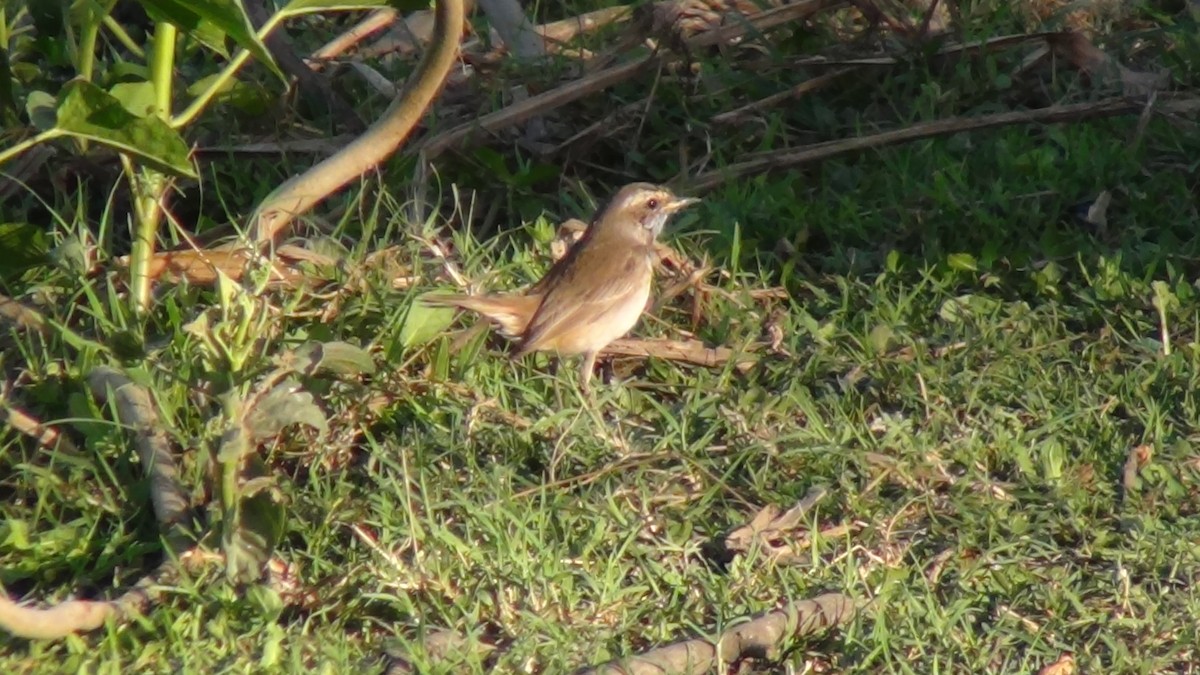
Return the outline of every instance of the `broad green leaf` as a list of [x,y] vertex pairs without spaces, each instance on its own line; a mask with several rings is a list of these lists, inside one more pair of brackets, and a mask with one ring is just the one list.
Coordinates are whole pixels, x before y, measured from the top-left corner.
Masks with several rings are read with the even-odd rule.
[[431,0],[292,0],[279,11],[286,15],[293,15],[326,11],[338,11],[371,9],[385,7],[391,7],[403,11],[412,11],[430,8]]
[[283,79],[282,74],[252,26],[239,0],[139,0],[150,16],[167,21],[194,38],[210,45],[216,34],[210,26],[226,35]]
[[418,298],[409,309],[399,332],[398,340],[402,347],[407,348],[426,343],[442,333],[450,326],[456,313],[453,308],[431,307],[424,305]]
[[119,83],[110,88],[109,93],[120,102],[126,110],[139,117],[147,117],[153,114],[155,103],[155,89],[153,83],[146,81],[137,82]]
[[964,294],[944,301],[939,309],[939,316],[949,323],[959,323],[968,319],[987,316],[997,311],[1002,305],[1001,301],[987,296],[974,294]]
[[[260,578],[264,566],[271,556],[283,534],[286,521],[286,510],[280,493],[276,488],[258,489],[251,497],[240,493],[234,521],[223,523],[222,541],[225,554],[227,575],[232,579],[244,583],[252,582]],[[269,476],[264,462],[258,456],[250,456],[243,475],[249,482]]]
[[82,393],[74,392],[67,395],[66,400],[68,415],[71,427],[82,435],[88,444],[99,443],[111,440],[112,429],[93,406],[90,398]]
[[255,449],[245,431],[238,427],[227,430],[222,436],[217,454],[217,462],[224,463],[239,461],[241,457],[249,454]]
[[327,421],[323,412],[315,403],[311,394],[302,390],[300,384],[293,380],[286,380],[258,399],[253,409],[245,416],[244,425],[254,442],[274,436],[288,426],[295,424],[303,424],[317,429],[323,433],[328,429]]
[[0,256],[0,279],[22,271],[29,267],[48,261],[49,243],[44,227],[22,222],[0,223],[0,251],[4,251],[4,255]]
[[948,256],[947,261],[949,266],[953,269],[963,271],[976,271],[978,268],[977,262],[974,256],[968,253],[953,253]]
[[195,178],[197,175],[189,159],[188,146],[175,130],[171,129],[166,122],[156,117],[137,117],[124,108],[121,102],[89,82],[76,79],[68,83],[63,89],[57,109],[56,127],[67,134],[94,141],[137,156],[159,169],[174,174]]
[[28,94],[25,105],[26,111],[34,127],[40,131],[45,131],[55,126],[56,114],[55,110],[57,103],[54,97],[46,92],[35,90]]
[[[212,101],[229,104],[244,112],[253,115],[261,115],[279,98],[276,94],[263,87],[243,82],[235,78],[229,78],[222,83]],[[214,73],[195,82],[187,87],[187,91],[190,96],[197,97],[205,93],[222,74]]]
[[369,352],[350,343],[335,341],[321,343],[313,341],[301,346],[293,352],[281,356],[281,360],[287,360],[287,366],[298,372],[309,373],[324,371],[339,375],[374,374],[375,364]]

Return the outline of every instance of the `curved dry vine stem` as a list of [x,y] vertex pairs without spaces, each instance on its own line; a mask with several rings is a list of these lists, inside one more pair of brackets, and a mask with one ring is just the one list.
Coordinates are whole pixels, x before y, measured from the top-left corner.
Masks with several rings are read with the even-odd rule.
[[617,660],[581,671],[578,675],[686,675],[726,671],[730,665],[746,658],[776,658],[787,640],[815,633],[829,627],[846,623],[853,617],[857,609],[855,601],[844,594],[830,593],[808,600],[792,602],[782,608],[764,613],[747,622],[727,629],[714,641],[696,638],[653,649],[636,656]]
[[260,244],[272,241],[298,216],[306,212],[329,195],[382,162],[400,146],[433,101],[457,59],[461,29],[464,18],[464,0],[437,0],[432,46],[426,51],[407,87],[392,101],[380,120],[371,125],[366,132],[341,150],[304,173],[289,179],[264,200],[253,217],[256,241]]
[[178,565],[187,555],[191,541],[179,527],[189,515],[191,501],[179,480],[178,469],[160,418],[148,391],[115,369],[100,366],[89,377],[89,386],[96,397],[103,400],[111,397],[118,419],[135,431],[134,445],[150,483],[151,496],[155,517],[167,540],[166,560],[154,571],[114,600],[88,601],[70,600],[45,609],[19,606],[0,591],[0,627],[17,636],[32,639],[57,639],[72,633],[97,629],[111,619],[121,619],[144,611],[156,600],[159,588],[172,582],[178,576]]

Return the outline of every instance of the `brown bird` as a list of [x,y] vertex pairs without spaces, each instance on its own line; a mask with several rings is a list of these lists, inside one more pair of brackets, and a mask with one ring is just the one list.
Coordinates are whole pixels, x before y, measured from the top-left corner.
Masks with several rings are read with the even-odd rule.
[[582,390],[587,391],[596,356],[604,347],[628,333],[643,313],[650,293],[656,256],[654,244],[670,216],[699,199],[678,197],[668,188],[643,182],[624,186],[597,215],[578,242],[543,277],[523,294],[474,296],[445,294],[427,296],[422,300],[428,305],[460,307],[479,313],[497,325],[503,335],[518,340],[514,358],[535,351],[552,351],[562,355],[583,355],[580,374]]

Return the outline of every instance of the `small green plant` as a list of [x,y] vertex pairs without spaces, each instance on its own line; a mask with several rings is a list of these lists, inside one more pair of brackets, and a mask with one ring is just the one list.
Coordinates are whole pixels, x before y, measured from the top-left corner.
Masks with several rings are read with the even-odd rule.
[[[133,195],[131,277],[134,314],[141,314],[149,306],[151,281],[149,269],[164,215],[163,202],[174,181],[199,178],[187,142],[187,130],[234,82],[239,72],[253,60],[284,78],[262,40],[288,20],[311,13],[384,7],[385,0],[290,0],[255,30],[241,2],[234,0],[183,2],[179,0],[138,0],[151,20],[152,30],[142,45],[111,16],[117,0],[33,0],[0,9],[0,49],[12,43],[0,59],[0,107],[10,119],[24,108],[19,138],[0,150],[0,167],[40,144],[69,139],[78,153],[95,143],[118,152],[125,179]],[[177,56],[182,49],[202,48],[224,63],[219,72],[178,87]],[[57,64],[73,74],[64,82],[46,67]],[[111,44],[98,39],[104,31],[114,39]],[[180,106],[181,92],[191,97]],[[231,54],[226,43],[231,42],[238,48]]]

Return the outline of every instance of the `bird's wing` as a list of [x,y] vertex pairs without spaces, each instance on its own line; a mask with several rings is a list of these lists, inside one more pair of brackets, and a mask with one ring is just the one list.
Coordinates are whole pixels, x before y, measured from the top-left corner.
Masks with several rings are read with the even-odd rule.
[[562,328],[590,320],[617,304],[621,299],[641,289],[647,282],[646,276],[652,273],[652,267],[643,247],[630,248],[622,255],[613,257],[610,250],[603,256],[579,256],[572,264],[561,269],[552,283],[546,285],[542,301],[522,336],[520,346],[514,356],[519,356],[538,349]]

